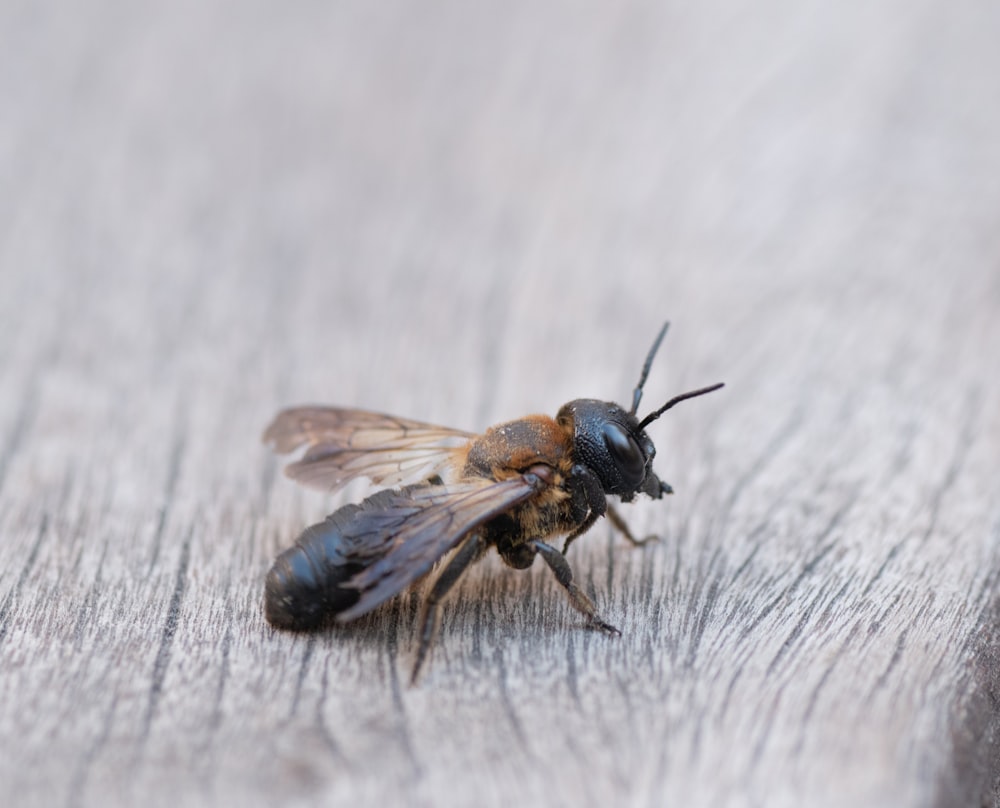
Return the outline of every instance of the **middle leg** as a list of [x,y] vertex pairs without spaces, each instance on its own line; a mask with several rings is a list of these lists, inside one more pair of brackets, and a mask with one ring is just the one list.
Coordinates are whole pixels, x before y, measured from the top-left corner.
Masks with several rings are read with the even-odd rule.
[[566,590],[571,605],[578,611],[587,617],[588,623],[594,627],[611,634],[620,636],[621,632],[616,628],[606,622],[597,615],[596,608],[591,600],[577,585],[573,580],[573,573],[564,555],[555,548],[539,540],[534,540],[531,544],[542,557],[554,574],[557,580]]

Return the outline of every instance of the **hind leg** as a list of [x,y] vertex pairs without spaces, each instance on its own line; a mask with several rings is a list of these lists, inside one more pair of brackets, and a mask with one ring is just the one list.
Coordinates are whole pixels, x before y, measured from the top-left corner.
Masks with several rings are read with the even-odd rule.
[[447,564],[434,583],[424,603],[417,656],[411,676],[411,685],[415,684],[437,630],[440,603],[471,563],[480,556],[484,548],[483,540],[477,533],[467,539]]

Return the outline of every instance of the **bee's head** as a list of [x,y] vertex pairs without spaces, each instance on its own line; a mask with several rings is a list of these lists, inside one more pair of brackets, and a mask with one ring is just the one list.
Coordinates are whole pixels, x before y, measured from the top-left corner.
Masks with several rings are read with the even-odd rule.
[[670,487],[658,479],[652,469],[655,447],[635,416],[614,403],[590,399],[577,399],[563,406],[556,417],[559,422],[573,428],[573,445],[576,461],[586,466],[597,475],[606,494],[615,494],[628,503],[640,491],[658,499],[665,493],[671,493]]
[[668,327],[667,322],[660,331],[647,356],[634,392],[631,410],[627,411],[615,403],[589,399],[577,399],[563,406],[556,419],[566,427],[572,426],[574,452],[578,461],[590,468],[599,478],[606,494],[614,494],[626,502],[631,501],[637,493],[645,493],[656,500],[673,490],[658,478],[651,468],[656,449],[644,428],[677,403],[722,388],[721,383],[682,394],[672,399],[640,420],[636,414],[650,366]]

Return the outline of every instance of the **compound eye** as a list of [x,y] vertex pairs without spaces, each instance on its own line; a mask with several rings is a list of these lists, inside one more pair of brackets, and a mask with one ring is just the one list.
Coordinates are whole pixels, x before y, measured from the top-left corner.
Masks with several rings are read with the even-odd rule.
[[610,453],[617,463],[626,482],[634,487],[643,481],[645,475],[646,458],[637,443],[622,426],[613,422],[604,424],[603,431],[604,439]]

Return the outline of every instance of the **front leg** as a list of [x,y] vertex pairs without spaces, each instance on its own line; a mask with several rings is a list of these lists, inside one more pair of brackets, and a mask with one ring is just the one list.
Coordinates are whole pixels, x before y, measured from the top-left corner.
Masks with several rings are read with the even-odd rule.
[[567,537],[562,551],[564,556],[573,541],[588,530],[598,518],[604,515],[608,509],[607,498],[599,479],[593,471],[581,464],[573,465],[565,485],[571,493],[572,517],[577,526]]
[[[612,525],[634,546],[640,546],[660,539],[654,534],[640,539],[634,536],[624,519],[608,502],[599,479],[588,467],[579,464],[573,467],[567,481],[567,487],[571,493],[572,517],[578,526],[566,537],[562,552],[566,554],[572,542],[592,527],[599,517],[607,515]],[[658,483],[669,493],[671,487]]]
[[625,521],[618,511],[609,505],[607,515],[610,522],[629,542],[635,546],[642,546],[648,543],[661,540],[659,536],[655,534],[648,535],[641,539],[635,537]]

